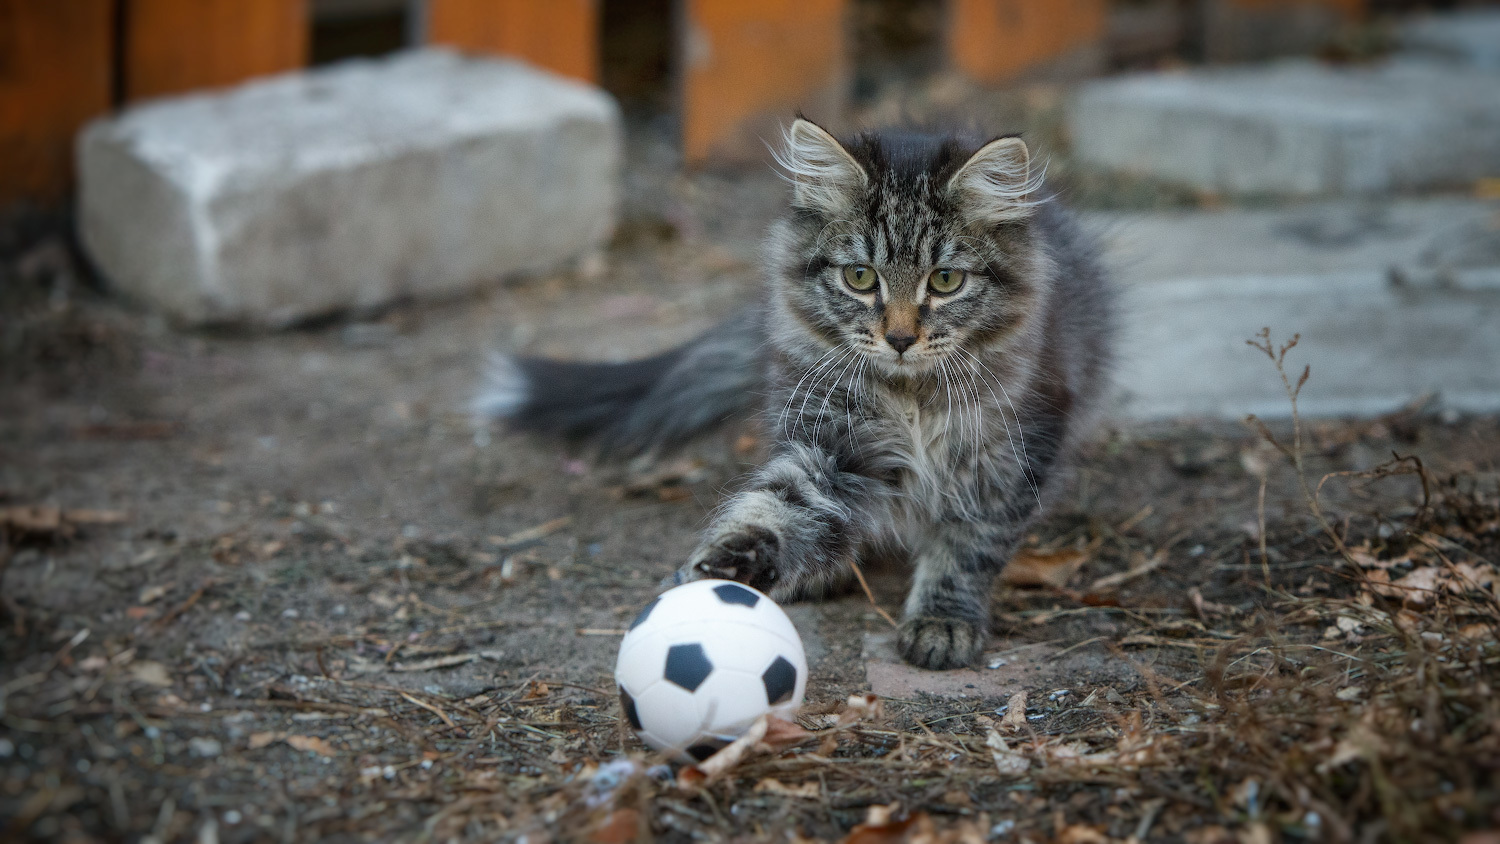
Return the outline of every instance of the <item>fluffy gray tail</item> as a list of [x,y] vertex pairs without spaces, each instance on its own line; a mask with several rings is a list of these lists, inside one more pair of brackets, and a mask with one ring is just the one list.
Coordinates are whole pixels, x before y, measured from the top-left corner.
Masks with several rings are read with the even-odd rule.
[[734,416],[750,411],[759,403],[765,376],[761,358],[762,322],[758,309],[746,309],[685,345],[653,357],[619,364],[568,362],[537,358],[496,357],[488,367],[484,384],[474,403],[474,411],[483,418],[507,420],[513,427],[577,440],[595,440],[607,456],[624,457],[675,447]]

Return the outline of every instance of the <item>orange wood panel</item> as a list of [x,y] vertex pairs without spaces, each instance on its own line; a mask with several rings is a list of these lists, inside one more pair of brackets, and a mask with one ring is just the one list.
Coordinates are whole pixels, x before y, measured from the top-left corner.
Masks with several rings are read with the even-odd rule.
[[1097,45],[1105,35],[1109,0],[950,0],[948,38],[950,57],[957,69],[977,80],[991,83],[1002,82],[1049,63],[1064,59],[1071,53]]
[[765,156],[763,141],[775,141],[777,126],[790,121],[796,108],[806,109],[813,119],[833,120],[843,108],[847,69],[845,51],[846,0],[684,0],[682,107],[684,156],[693,165],[711,157],[754,159]]
[[430,43],[452,46],[465,51],[507,54],[555,72],[587,81],[597,81],[599,74],[599,0],[427,0],[426,35]]
[[0,203],[21,199],[56,200],[65,195],[70,183],[74,132],[88,119],[110,108],[111,98],[113,0],[72,0],[45,2],[34,0],[0,0]]
[[309,0],[129,0],[125,36],[125,83],[127,100],[235,84],[253,77],[296,69],[306,65],[310,35]]

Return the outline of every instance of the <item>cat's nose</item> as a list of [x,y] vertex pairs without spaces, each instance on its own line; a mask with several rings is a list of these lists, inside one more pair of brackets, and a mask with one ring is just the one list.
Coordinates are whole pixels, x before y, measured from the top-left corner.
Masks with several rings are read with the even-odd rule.
[[898,355],[903,353],[915,343],[917,339],[914,334],[902,332],[893,332],[886,333],[885,338],[890,346],[897,351]]

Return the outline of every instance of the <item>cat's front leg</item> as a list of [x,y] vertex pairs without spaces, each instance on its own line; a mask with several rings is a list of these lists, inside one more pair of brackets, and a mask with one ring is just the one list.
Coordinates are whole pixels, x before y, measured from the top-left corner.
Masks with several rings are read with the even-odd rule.
[[769,594],[777,600],[791,600],[825,593],[849,576],[848,561],[862,534],[854,516],[870,503],[874,486],[867,478],[838,471],[833,458],[812,446],[790,446],[759,469],[744,489],[728,501],[685,566],[672,579],[678,583],[704,578],[722,578],[740,581]]
[[908,663],[924,668],[943,670],[972,666],[985,644],[990,620],[992,587],[996,575],[1017,543],[1020,531],[959,522],[944,525],[916,552],[914,579],[907,599],[898,637],[899,652]]

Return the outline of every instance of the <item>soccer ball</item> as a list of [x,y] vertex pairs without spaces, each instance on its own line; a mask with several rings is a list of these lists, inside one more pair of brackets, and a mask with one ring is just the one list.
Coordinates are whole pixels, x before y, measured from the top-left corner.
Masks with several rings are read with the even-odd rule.
[[727,580],[697,580],[669,590],[648,604],[632,623],[621,644],[615,672],[625,718],[646,744],[682,761],[702,761],[748,729],[758,717],[770,713],[789,720],[803,701],[807,672],[803,647],[794,626],[779,606],[755,589]]

